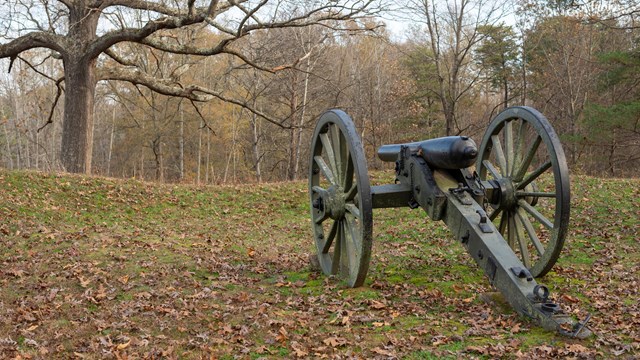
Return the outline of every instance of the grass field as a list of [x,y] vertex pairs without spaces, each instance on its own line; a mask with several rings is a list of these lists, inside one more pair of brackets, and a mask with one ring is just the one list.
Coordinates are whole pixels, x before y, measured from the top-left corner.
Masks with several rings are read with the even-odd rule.
[[327,278],[310,267],[309,257],[313,252],[306,182],[238,186],[204,187],[153,184],[136,181],[0,170],[0,343],[0,358],[218,358],[395,358],[418,359],[575,357],[579,358],[638,358],[640,352],[640,180],[609,180],[573,176],[572,225],[564,252],[553,271],[539,281],[549,286],[556,301],[577,317],[592,315],[590,326],[596,335],[587,340],[573,340],[544,331],[504,307],[486,304],[479,295],[492,291],[483,274],[440,223],[431,222],[421,210],[375,210],[374,215],[374,249],[368,279],[364,287],[349,290],[339,280]]

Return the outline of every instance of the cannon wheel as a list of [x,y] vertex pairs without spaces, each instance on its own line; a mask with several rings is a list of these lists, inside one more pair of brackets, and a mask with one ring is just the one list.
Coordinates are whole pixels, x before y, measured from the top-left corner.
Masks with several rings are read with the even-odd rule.
[[496,194],[488,200],[492,209],[488,210],[489,216],[505,239],[534,277],[544,276],[553,266],[557,260],[562,249],[568,229],[570,210],[570,195],[569,174],[564,153],[559,139],[549,122],[541,113],[531,107],[513,107],[504,110],[492,121],[483,138],[476,167],[481,180],[490,180],[497,189]]
[[357,287],[363,284],[367,273],[371,255],[372,235],[372,201],[366,161],[361,142],[351,118],[342,110],[329,110],[321,116],[316,126],[312,140],[310,162],[309,189],[311,208],[311,219],[319,263],[324,273],[328,275],[337,275],[346,280],[350,287]]

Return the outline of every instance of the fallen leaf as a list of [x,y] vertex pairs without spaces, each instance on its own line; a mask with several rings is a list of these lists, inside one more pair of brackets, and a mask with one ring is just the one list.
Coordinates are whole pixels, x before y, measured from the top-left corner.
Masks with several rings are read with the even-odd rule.
[[119,344],[116,346],[117,350],[123,350],[130,346],[131,342],[131,339],[129,339],[126,343],[120,344]]
[[329,346],[336,347],[344,346],[348,343],[346,339],[337,337],[330,337],[326,339],[322,342]]
[[565,294],[561,296],[561,299],[567,302],[572,303],[577,303],[581,301],[578,298],[574,297]]
[[380,347],[375,347],[377,348],[372,349],[373,352],[380,355],[391,357],[395,357],[397,356],[395,352],[393,351],[384,349]]
[[387,307],[384,303],[375,300],[371,300],[370,305],[373,309],[379,310],[383,309]]
[[485,355],[488,354],[488,350],[484,347],[478,346],[469,346],[464,350],[467,352],[474,352]]
[[283,327],[280,327],[279,332],[279,333],[276,337],[276,341],[277,341],[284,344],[287,340],[288,338],[288,334],[287,330]]
[[292,342],[291,346],[294,351],[294,355],[297,357],[301,358],[306,357],[309,355],[308,352],[301,348],[300,344],[297,342]]
[[91,281],[90,279],[85,279],[82,277],[78,277],[78,279],[80,282],[81,287],[86,288],[87,288]]

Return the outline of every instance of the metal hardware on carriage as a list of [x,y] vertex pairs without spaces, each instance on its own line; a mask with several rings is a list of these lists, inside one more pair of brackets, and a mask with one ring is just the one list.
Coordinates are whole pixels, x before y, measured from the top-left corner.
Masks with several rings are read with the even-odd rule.
[[[381,160],[395,163],[396,180],[394,184],[370,187],[366,168],[366,159],[355,127],[346,113],[338,110],[329,111],[321,117],[315,131],[311,151],[309,188],[314,232],[320,265],[326,274],[341,274],[351,286],[360,286],[364,281],[369,264],[371,247],[372,208],[421,207],[433,221],[442,219],[495,286],[518,313],[530,317],[544,328],[575,337],[585,337],[590,334],[585,321],[579,322],[564,314],[559,306],[549,301],[549,289],[534,280],[549,271],[558,257],[566,236],[569,211],[569,189],[566,162],[557,136],[544,116],[535,110],[527,107],[508,108],[491,122],[479,149],[469,137],[447,137],[406,144],[383,145],[377,153]],[[549,169],[553,176],[552,190],[546,190],[536,184]],[[553,217],[539,205],[540,199],[549,199],[553,204]],[[320,208],[330,204],[330,210]],[[355,250],[353,243],[361,245]]]

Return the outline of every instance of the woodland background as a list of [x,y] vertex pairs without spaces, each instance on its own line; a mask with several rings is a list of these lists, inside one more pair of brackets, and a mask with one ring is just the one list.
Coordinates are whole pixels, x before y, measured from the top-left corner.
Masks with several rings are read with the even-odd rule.
[[[235,48],[254,61],[246,62],[233,55],[193,56],[164,53],[138,43],[118,44],[119,50],[131,55],[139,69],[160,79],[176,79],[215,89],[232,101],[215,100],[201,102],[161,95],[143,86],[117,81],[100,81],[96,93],[92,170],[94,174],[156,181],[206,184],[292,180],[306,178],[310,138],[317,117],[328,108],[342,108],[353,117],[363,139],[370,169],[383,167],[374,152],[382,144],[412,141],[451,134],[467,134],[479,141],[491,118],[507,105],[531,105],[547,116],[561,137],[573,173],[618,177],[635,176],[640,163],[640,27],[637,22],[640,6],[634,1],[598,2],[528,1],[511,10],[508,4],[478,0],[455,0],[440,8],[428,8],[428,1],[410,1],[401,8],[405,13],[379,11],[374,15],[350,20],[340,31],[323,25],[259,30],[235,42]],[[60,86],[61,64],[49,50],[30,50],[14,61],[10,75],[6,72],[9,60],[2,60],[0,82],[0,166],[9,169],[61,170],[60,151],[62,101],[71,101]],[[170,43],[208,43],[222,35],[206,26],[180,28],[163,34]],[[406,33],[392,37],[381,18],[391,18],[411,24]]]

